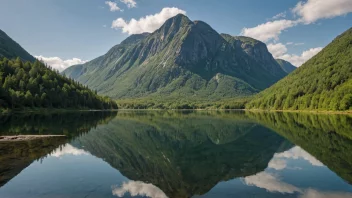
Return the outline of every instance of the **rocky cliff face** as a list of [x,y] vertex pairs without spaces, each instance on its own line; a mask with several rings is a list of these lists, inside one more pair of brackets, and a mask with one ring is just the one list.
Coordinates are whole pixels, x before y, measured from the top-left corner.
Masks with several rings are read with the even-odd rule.
[[186,96],[190,98],[217,99],[225,97],[232,97],[250,95],[268,87],[286,75],[268,51],[264,43],[259,42],[250,47],[251,38],[248,42],[243,41],[242,37],[236,37],[220,35],[207,24],[201,21],[191,21],[185,16],[180,14],[166,21],[164,25],[151,34],[132,35],[120,44],[115,46],[106,54],[83,65],[71,67],[62,73],[74,78],[103,94],[116,98],[131,98],[157,96],[166,97],[173,97]]

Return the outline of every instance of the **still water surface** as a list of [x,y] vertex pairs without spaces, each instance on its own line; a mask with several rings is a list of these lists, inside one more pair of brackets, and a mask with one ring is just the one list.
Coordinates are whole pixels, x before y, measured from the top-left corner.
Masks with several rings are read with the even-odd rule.
[[310,198],[343,198],[352,197],[352,117],[347,115],[325,115],[282,113],[258,113],[231,111],[225,112],[155,111],[121,111],[108,113],[79,113],[44,115],[29,115],[23,114],[4,117],[0,117],[0,135],[37,134],[65,134],[68,138],[51,138],[39,140],[11,142],[0,142],[0,198],[83,197],[152,197],[156,198],[173,197],[291,197]]

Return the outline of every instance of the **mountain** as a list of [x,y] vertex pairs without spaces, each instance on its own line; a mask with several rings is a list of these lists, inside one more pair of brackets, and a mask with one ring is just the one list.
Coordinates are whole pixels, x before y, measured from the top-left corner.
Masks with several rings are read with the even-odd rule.
[[352,27],[335,39],[319,53],[289,75],[268,89],[258,94],[252,101],[247,104],[246,108],[255,109],[269,109],[298,110],[309,109],[313,110],[317,109],[324,110],[348,110],[352,108]]
[[0,61],[0,109],[11,109],[31,107],[58,108],[78,108],[101,109],[106,109],[117,108],[117,104],[109,98],[98,96],[95,92],[80,84],[68,78],[61,75],[47,67],[44,64],[37,60],[33,63],[29,62],[23,62],[19,57],[15,60],[9,60],[5,58]]
[[104,55],[84,64],[71,67],[62,72],[68,77],[73,78],[104,95],[116,98],[138,98],[143,97],[180,98],[212,100],[228,97],[235,97],[251,95],[268,87],[287,75],[269,52],[265,44],[259,41],[245,37],[235,37],[225,34],[219,34],[207,24],[201,21],[192,21],[184,15],[180,14],[169,19],[155,32],[133,35],[111,49]]
[[276,59],[277,62],[286,73],[290,73],[294,71],[294,70],[298,68],[296,67],[289,62],[281,59]]
[[25,50],[16,42],[9,37],[6,33],[1,30],[0,31],[0,59],[4,58],[5,57],[9,59],[14,59],[18,57],[19,57],[24,61],[29,61],[34,62],[36,59],[32,56]]

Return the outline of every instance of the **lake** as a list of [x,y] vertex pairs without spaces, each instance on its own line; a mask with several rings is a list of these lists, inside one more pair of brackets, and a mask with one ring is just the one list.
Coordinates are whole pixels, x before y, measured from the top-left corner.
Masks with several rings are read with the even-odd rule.
[[88,112],[57,114],[18,114],[0,117],[0,135],[66,135],[66,138],[56,137],[25,141],[0,141],[0,198],[6,198],[117,197],[151,197],[155,198],[176,197],[288,197],[311,198],[343,198],[352,197],[352,115],[329,115],[232,111],[120,111],[118,112]]

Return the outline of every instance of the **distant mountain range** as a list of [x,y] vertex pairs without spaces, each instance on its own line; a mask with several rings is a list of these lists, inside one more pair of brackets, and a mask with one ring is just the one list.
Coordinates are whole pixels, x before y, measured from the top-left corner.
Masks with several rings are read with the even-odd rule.
[[286,73],[290,73],[294,71],[296,69],[298,69],[289,62],[281,59],[276,59],[277,62]]
[[334,111],[341,110],[350,110],[352,107],[352,27],[335,39],[319,53],[295,71],[268,89],[257,95],[247,106],[247,108],[255,109],[296,110],[308,109],[330,110]]
[[155,32],[132,35],[111,49],[104,55],[84,64],[73,66],[65,70],[63,74],[80,82],[96,90],[101,94],[116,98],[139,98],[148,97],[175,98],[186,97],[190,99],[200,99],[211,100],[252,95],[267,88],[285,76],[295,68],[290,63],[281,61],[277,62],[270,53],[265,44],[252,38],[231,36],[227,34],[219,34],[207,24],[201,21],[192,21],[184,15],[180,14],[168,20]]

